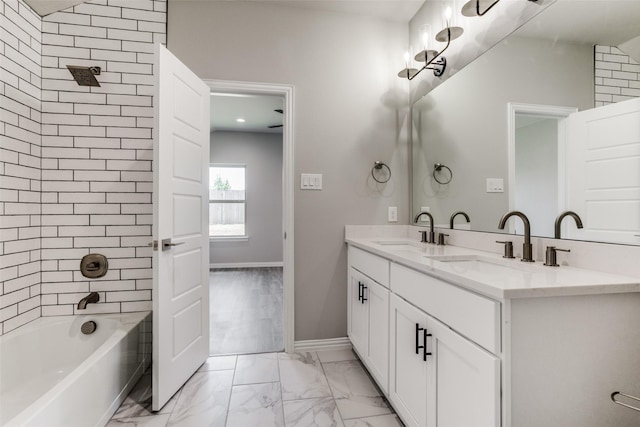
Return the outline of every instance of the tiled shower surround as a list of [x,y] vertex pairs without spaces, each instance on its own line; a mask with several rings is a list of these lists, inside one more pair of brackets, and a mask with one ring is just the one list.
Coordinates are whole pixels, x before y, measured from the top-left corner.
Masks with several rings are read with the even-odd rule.
[[635,61],[619,49],[615,47],[595,45],[595,106],[597,107],[630,99],[640,97],[640,63]]
[[[32,146],[10,144],[8,127],[3,123],[0,166],[2,219],[1,231],[2,295],[0,317],[4,333],[39,316],[74,314],[77,301],[91,291],[100,292],[100,304],[89,305],[86,312],[123,312],[151,309],[151,250],[147,245],[151,240],[152,207],[153,47],[156,42],[166,42],[166,0],[95,0],[39,19],[20,1],[2,0],[4,13],[1,27],[10,32],[8,19],[17,19],[14,7],[31,17],[41,29],[34,27],[33,37],[38,36],[36,53],[28,52],[33,60],[41,61],[41,66],[32,66],[37,87],[29,92],[18,85],[19,98],[11,104],[2,103],[2,122],[6,114],[31,115],[20,119],[31,132],[21,131],[20,136]],[[79,263],[82,256],[96,251],[109,257],[109,271],[103,279],[89,281],[79,273]],[[66,65],[99,66],[103,71],[97,78],[102,87],[80,87],[72,77]],[[11,75],[3,59],[0,65],[5,97]],[[14,183],[14,170],[28,160],[30,164],[19,169],[21,181]],[[31,204],[21,203],[15,206],[10,198],[19,197],[18,192]],[[20,100],[31,94],[33,107]],[[19,257],[10,252],[14,247],[23,249]]]
[[2,0],[0,4],[0,333],[4,333],[40,316],[40,250],[41,106],[41,18],[22,2]]

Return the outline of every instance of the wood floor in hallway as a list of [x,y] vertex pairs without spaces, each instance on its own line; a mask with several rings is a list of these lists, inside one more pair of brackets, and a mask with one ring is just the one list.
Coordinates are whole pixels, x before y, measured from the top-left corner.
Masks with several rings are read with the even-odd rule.
[[276,352],[284,350],[283,327],[283,269],[279,267],[263,268],[215,269],[210,271],[210,354],[214,355]]

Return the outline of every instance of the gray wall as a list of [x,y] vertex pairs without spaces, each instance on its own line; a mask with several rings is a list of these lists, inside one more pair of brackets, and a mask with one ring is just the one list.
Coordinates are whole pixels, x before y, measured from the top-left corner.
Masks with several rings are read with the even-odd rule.
[[282,134],[245,132],[220,132],[211,133],[210,162],[215,163],[246,164],[246,233],[249,237],[249,241],[210,241],[210,264],[231,264],[244,263],[249,264],[283,262],[282,205]]
[[[570,44],[551,41],[540,41],[511,37],[482,56],[416,103],[414,115],[414,177],[414,207],[429,206],[437,223],[446,222],[452,212],[462,209],[470,214],[473,230],[497,231],[498,221],[508,208],[507,102],[577,107],[581,110],[593,107],[593,46]],[[448,186],[435,186],[431,174],[435,162],[444,163],[453,170],[454,178]],[[505,193],[486,193],[486,178],[504,178]]]
[[[253,2],[222,2],[180,1],[169,4],[168,48],[201,78],[295,84],[294,148],[295,152],[295,340],[323,339],[346,336],[346,310],[347,263],[344,224],[386,224],[388,206],[397,206],[401,222],[409,216],[406,168],[406,134],[402,130],[407,118],[407,83],[395,75],[402,67],[402,55],[408,43],[407,25],[351,14],[344,14]],[[376,185],[369,176],[375,160],[387,161],[393,172],[393,179],[385,185]],[[298,189],[302,172],[323,174],[323,191],[302,191]]]
[[[531,234],[537,236],[553,236],[555,219],[558,211],[558,120],[553,118],[541,120],[529,125],[518,128],[515,133],[515,186],[514,209],[525,212],[531,223]],[[519,222],[514,222],[517,234],[523,234],[523,224]]]

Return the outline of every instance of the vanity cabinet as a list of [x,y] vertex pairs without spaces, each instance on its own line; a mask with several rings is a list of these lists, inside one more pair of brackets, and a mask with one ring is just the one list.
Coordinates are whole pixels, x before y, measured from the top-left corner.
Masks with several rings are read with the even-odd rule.
[[[446,262],[424,261],[423,248],[407,249],[396,243],[381,244],[354,239],[349,244],[349,335],[356,351],[407,427],[600,427],[604,426],[639,427],[638,412],[612,403],[611,394],[617,391],[640,397],[640,327],[640,279],[572,267],[551,268],[525,263],[502,264],[504,269],[455,265]],[[461,248],[426,247],[440,257],[461,257]],[[464,253],[464,257],[485,255]]]
[[375,279],[388,285],[389,275],[389,261],[377,257],[355,248],[350,248],[349,253],[350,265],[349,269],[348,306],[348,334],[354,348],[382,390],[386,393],[388,385],[389,309],[389,290]]
[[354,349],[407,426],[416,427],[500,427],[501,412],[500,399],[501,382],[499,357],[494,354],[500,350],[500,303],[477,295],[354,247],[349,246],[348,334]]
[[416,427],[428,426],[439,427],[473,426],[478,427],[500,427],[500,362],[499,358],[455,332],[446,325],[392,293],[390,297],[390,365],[389,398],[407,426]]

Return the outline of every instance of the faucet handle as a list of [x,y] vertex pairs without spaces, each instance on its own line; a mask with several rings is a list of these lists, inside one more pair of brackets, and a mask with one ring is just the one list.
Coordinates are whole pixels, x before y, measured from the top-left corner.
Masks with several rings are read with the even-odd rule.
[[513,242],[511,241],[496,241],[496,243],[504,244],[504,253],[503,258],[515,259],[513,258],[515,258],[513,254]]
[[557,251],[567,252],[571,252],[570,251],[569,249],[563,249],[557,248],[553,246],[548,246],[546,249],[545,263],[543,264],[546,266],[554,267],[558,267],[559,265],[557,262]]
[[449,235],[450,234],[440,233],[438,235],[437,241],[437,245],[442,245],[442,246],[446,245],[445,241],[445,237],[448,237]]
[[427,239],[427,232],[426,230],[422,230],[417,232],[420,234],[421,234],[421,243],[429,243]]

